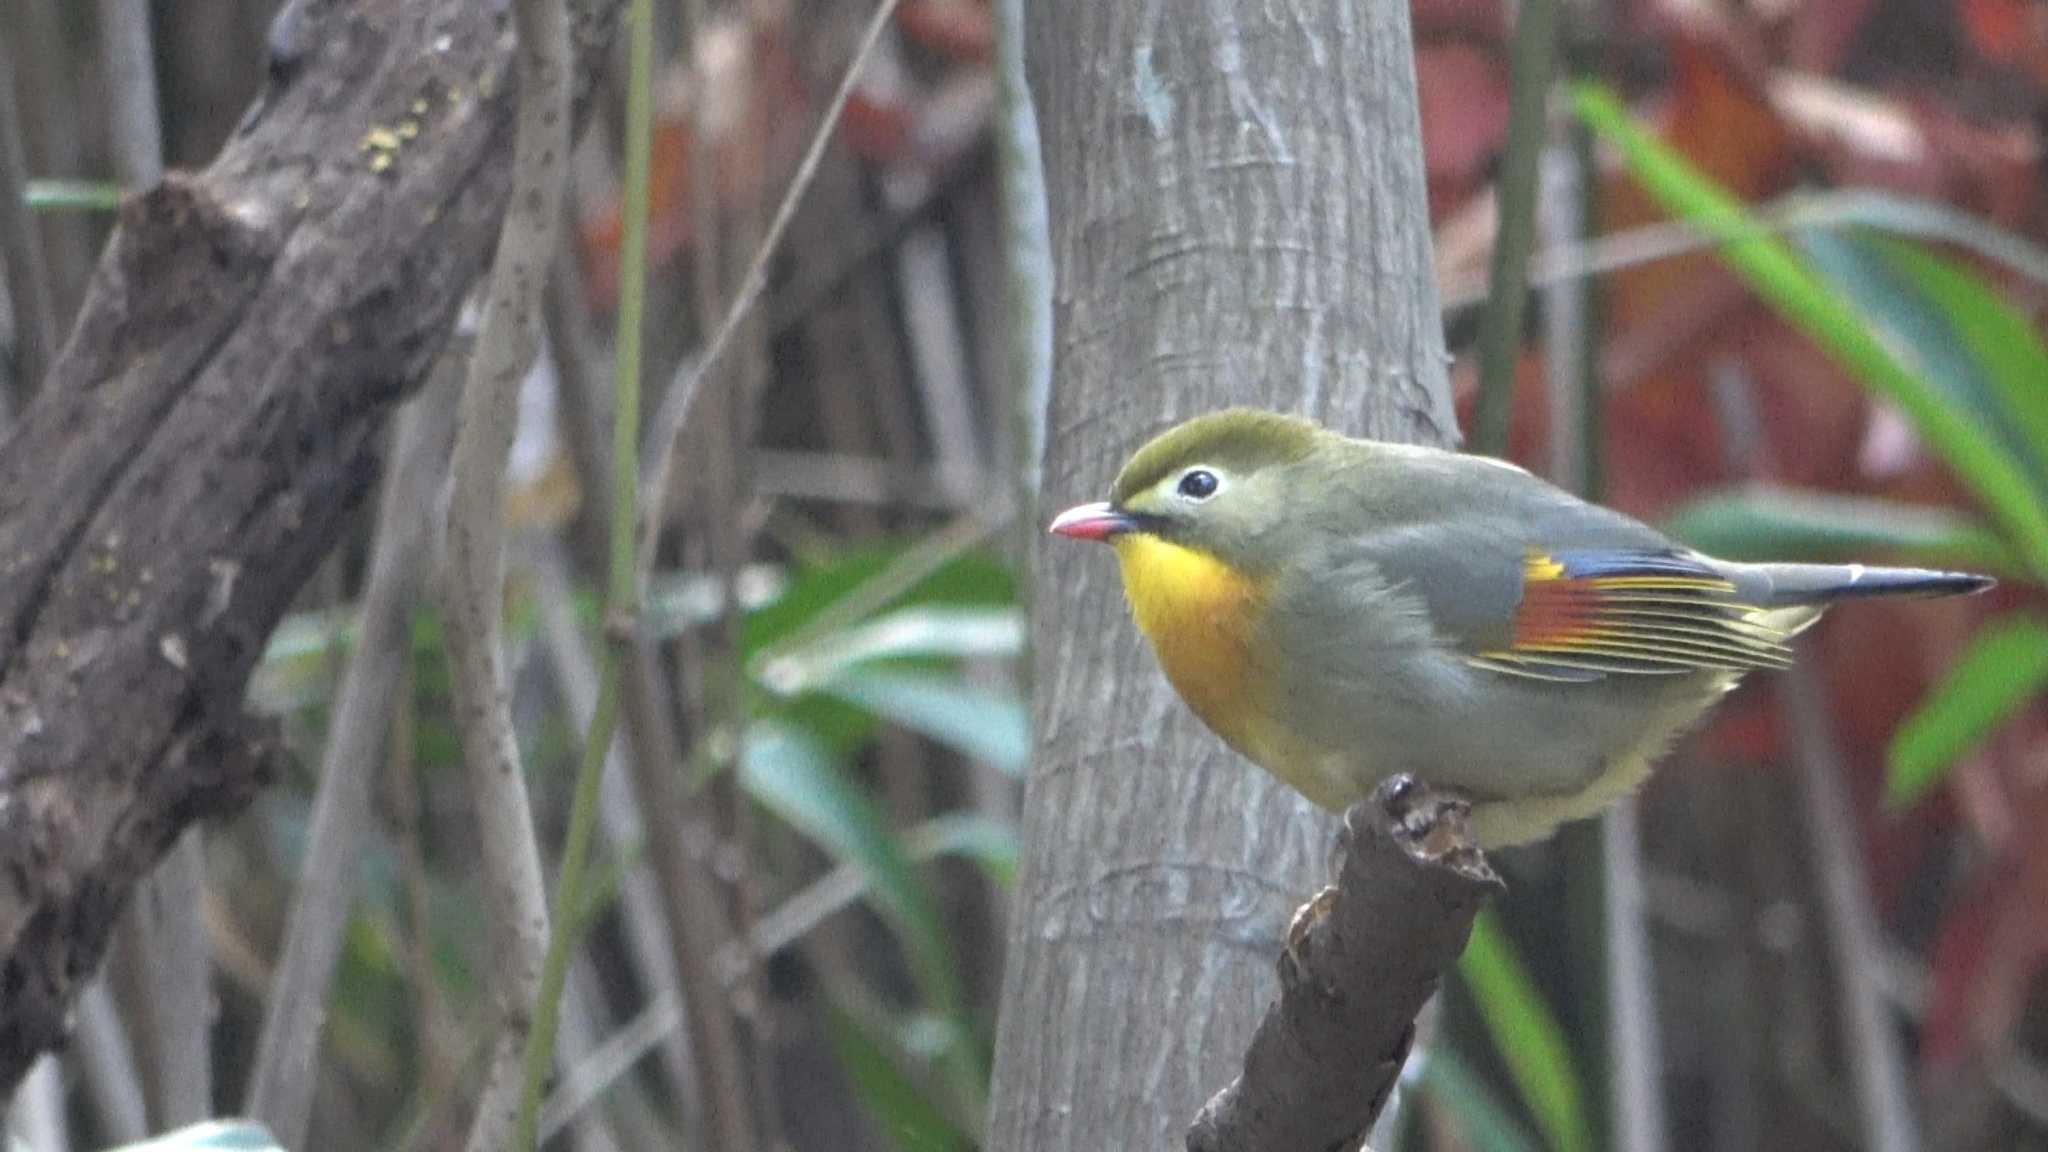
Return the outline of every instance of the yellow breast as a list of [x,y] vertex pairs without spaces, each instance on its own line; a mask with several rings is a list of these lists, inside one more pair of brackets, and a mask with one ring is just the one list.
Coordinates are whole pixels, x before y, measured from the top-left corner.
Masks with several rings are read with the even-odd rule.
[[1261,598],[1259,585],[1213,557],[1139,532],[1114,537],[1126,596],[1138,625],[1149,640],[1170,682],[1194,712],[1224,740],[1255,761],[1265,761],[1259,733],[1266,727],[1258,701],[1251,642]]

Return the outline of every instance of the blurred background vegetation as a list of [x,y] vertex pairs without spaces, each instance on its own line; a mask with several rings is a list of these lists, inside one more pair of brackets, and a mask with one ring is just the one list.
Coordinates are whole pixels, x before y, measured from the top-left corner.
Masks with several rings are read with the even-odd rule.
[[[1510,117],[1515,18],[1502,0],[1413,0],[1437,265],[1467,427],[1488,395],[1509,455],[1731,557],[1896,560],[1994,570],[2002,589],[1974,602],[1859,607],[1815,631],[1801,672],[1744,687],[1642,796],[1633,849],[1617,864],[1588,832],[1504,860],[1512,892],[1482,925],[1383,1139],[1401,1149],[2048,1149],[2048,628],[2039,588],[2048,578],[2048,200],[2048,4],[2037,0],[1608,0],[1559,6],[1560,67],[1546,114]],[[677,815],[635,804],[631,773],[608,773],[583,951],[572,967],[545,1126],[556,1148],[706,1147],[703,1030],[681,1022],[706,1004],[731,1017],[749,1101],[779,1145],[797,1149],[970,1149],[980,1135],[1022,782],[1029,757],[1019,561],[1037,514],[1017,506],[1024,464],[1009,356],[993,12],[987,0],[903,0],[864,71],[726,370],[740,400],[695,423],[649,601],[651,695],[626,720],[669,732],[691,794]],[[371,597],[372,558],[427,514],[417,501],[372,508],[272,640],[251,705],[284,721],[301,767],[205,840],[209,1115],[241,1113],[292,910],[319,886],[352,893],[320,1039],[307,1148],[437,1148],[459,1139],[476,1086],[487,964],[476,847],[434,614],[412,578]],[[513,702],[544,852],[560,846],[603,643],[605,418],[622,240],[624,67],[615,68],[577,155],[543,358],[528,383],[517,445],[509,608]],[[650,411],[732,295],[872,9],[840,0],[658,3],[646,320]],[[33,247],[49,323],[64,331],[125,183],[116,25],[143,13],[165,163],[202,166],[259,86],[271,0],[136,4],[0,0],[0,110],[25,162],[0,188]],[[142,932],[123,935],[69,1050],[23,1092],[14,1138],[40,1152],[132,1141],[181,1119],[151,1004],[153,955]],[[1499,187],[1512,119],[1526,133],[1543,194],[1522,252],[1533,287],[1525,338],[1477,356],[1503,212],[1528,211]],[[321,769],[352,730],[375,798],[348,868],[308,875],[304,863]],[[694,965],[674,954],[645,848],[666,836],[709,878]],[[33,308],[0,311],[10,411],[33,391]],[[350,664],[389,644],[389,707],[343,696]],[[425,394],[393,453],[440,474]],[[1603,976],[1617,946],[1647,960],[1643,974]]]

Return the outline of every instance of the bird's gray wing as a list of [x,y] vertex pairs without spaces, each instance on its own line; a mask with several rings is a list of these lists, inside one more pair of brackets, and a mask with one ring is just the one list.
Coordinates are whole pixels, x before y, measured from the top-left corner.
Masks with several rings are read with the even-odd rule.
[[1789,658],[1784,633],[1770,626],[1723,567],[1624,515],[1580,500],[1516,468],[1476,457],[1429,452],[1401,462],[1398,484],[1359,482],[1377,503],[1365,529],[1326,534],[1328,553],[1318,566],[1355,590],[1332,589],[1339,597],[1365,595],[1421,614],[1433,634],[1471,665],[1502,674],[1569,683],[1599,680],[1610,675],[1659,675],[1781,667]]

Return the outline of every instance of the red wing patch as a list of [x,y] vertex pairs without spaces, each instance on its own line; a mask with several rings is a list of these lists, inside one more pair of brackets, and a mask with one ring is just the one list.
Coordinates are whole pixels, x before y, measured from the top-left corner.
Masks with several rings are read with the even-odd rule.
[[1760,607],[1741,601],[1734,584],[1716,571],[1681,554],[1668,552],[1585,552],[1553,554],[1531,549],[1525,558],[1522,597],[1514,615],[1510,645],[1472,656],[1473,664],[1503,673],[1566,682],[1594,680],[1609,674],[1667,675],[1711,671],[1739,672],[1787,666],[1791,657],[1783,632],[1764,623]]

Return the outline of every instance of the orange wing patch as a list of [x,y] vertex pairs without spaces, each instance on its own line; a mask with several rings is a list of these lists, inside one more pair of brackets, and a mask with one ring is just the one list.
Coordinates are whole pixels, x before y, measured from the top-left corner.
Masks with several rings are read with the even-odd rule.
[[1668,552],[1585,552],[1552,554],[1531,548],[1524,563],[1522,596],[1512,622],[1511,641],[1506,648],[1484,651],[1470,658],[1475,665],[1502,673],[1562,682],[1583,682],[1614,674],[1664,675],[1711,671],[1739,672],[1787,666],[1791,657],[1783,632],[1762,622],[1762,608],[1739,600],[1737,587],[1721,574],[1681,554]]

